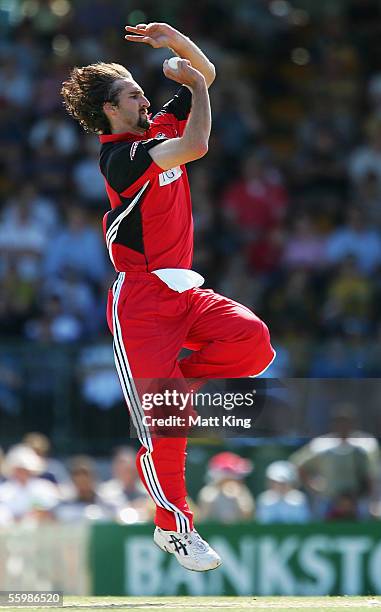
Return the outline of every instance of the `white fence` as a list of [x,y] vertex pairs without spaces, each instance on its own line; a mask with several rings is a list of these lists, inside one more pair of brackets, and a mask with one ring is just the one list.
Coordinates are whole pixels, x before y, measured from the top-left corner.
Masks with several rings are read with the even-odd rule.
[[88,563],[87,559],[90,528],[87,524],[73,525],[50,524],[48,525],[20,525],[12,528],[0,529],[0,590],[50,590],[61,591],[65,594],[78,595],[84,595],[89,594],[89,588]]

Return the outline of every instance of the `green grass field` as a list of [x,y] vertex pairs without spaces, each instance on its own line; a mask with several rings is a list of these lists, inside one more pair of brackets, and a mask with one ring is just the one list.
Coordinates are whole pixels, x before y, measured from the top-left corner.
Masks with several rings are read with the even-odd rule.
[[[64,609],[71,610],[94,610],[98,612],[113,610],[130,610],[156,612],[167,610],[171,612],[195,612],[199,610],[203,612],[244,612],[248,610],[254,610],[258,612],[265,612],[269,610],[290,611],[299,610],[306,611],[312,608],[314,612],[324,612],[328,610],[357,612],[373,609],[381,609],[381,597],[370,597],[241,597],[116,597],[64,597]],[[63,608],[16,607],[18,611],[38,610],[42,612],[48,610],[58,610]],[[9,612],[10,607],[0,607],[0,611]]]

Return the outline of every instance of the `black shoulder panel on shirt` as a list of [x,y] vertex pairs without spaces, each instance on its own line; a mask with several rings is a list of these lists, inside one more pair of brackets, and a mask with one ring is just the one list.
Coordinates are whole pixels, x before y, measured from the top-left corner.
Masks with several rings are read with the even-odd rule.
[[178,121],[186,120],[189,114],[191,109],[192,99],[192,95],[190,90],[186,86],[182,86],[171,100],[166,103],[163,108],[156,116],[161,115],[167,113],[173,114]]
[[130,142],[117,142],[103,143],[100,155],[100,165],[101,171],[112,188],[119,193],[123,192],[127,188],[134,183],[143,175],[153,162],[152,157],[148,154],[149,149],[160,143],[163,139],[157,139],[141,140]]

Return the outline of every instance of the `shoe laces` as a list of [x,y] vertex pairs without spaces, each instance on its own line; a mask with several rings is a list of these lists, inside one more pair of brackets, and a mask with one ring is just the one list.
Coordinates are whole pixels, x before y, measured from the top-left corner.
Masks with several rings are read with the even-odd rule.
[[205,552],[209,549],[207,544],[196,530],[194,530],[190,533],[184,535],[184,539],[190,543],[191,544],[193,544],[196,549],[201,552]]

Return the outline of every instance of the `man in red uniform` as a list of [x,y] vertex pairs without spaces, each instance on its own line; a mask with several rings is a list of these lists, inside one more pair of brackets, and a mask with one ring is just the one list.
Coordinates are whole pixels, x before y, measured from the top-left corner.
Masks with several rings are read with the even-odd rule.
[[[204,156],[207,152],[211,121],[208,87],[215,78],[215,68],[193,42],[169,25],[153,23],[126,27],[128,40],[146,43],[154,47],[168,47],[181,59],[174,71],[165,60],[163,70],[166,77],[182,85],[177,93],[152,120],[148,114],[149,101],[130,73],[122,65],[100,63],[74,69],[62,89],[66,107],[85,129],[99,134],[101,143],[100,164],[111,206],[103,224],[106,243],[118,277],[109,295],[107,317],[114,339],[115,363],[128,407],[142,445],[137,457],[137,466],[142,480],[156,505],[154,540],[160,548],[175,555],[182,566],[201,572],[218,567],[222,563],[217,553],[202,539],[193,526],[193,517],[186,500],[185,473],[186,437],[153,437],[143,418],[144,414],[135,380],[140,379],[200,379],[253,376],[262,373],[275,357],[266,325],[247,308],[210,290],[201,289],[204,279],[191,269],[193,250],[193,228],[190,193],[185,164]],[[179,360],[181,347],[192,349],[191,355]]]

